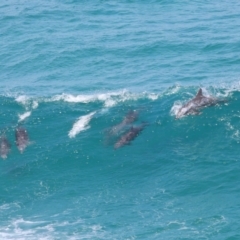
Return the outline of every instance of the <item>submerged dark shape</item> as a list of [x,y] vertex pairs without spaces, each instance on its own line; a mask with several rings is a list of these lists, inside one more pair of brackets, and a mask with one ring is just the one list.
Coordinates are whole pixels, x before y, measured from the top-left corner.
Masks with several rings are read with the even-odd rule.
[[137,120],[138,115],[138,111],[134,110],[130,110],[124,118],[122,122],[126,123],[124,124],[129,124],[135,121],[136,120]]
[[128,144],[136,138],[144,128],[144,127],[148,124],[144,123],[143,124],[137,127],[133,127],[133,126],[130,128],[128,132],[127,132],[115,143],[114,148],[116,149]]
[[126,115],[122,121],[122,122],[114,126],[110,129],[110,133],[113,135],[116,135],[124,129],[128,124],[132,123],[137,120],[138,115],[138,111],[134,110],[130,110]]
[[16,143],[17,147],[22,154],[23,152],[29,143],[29,139],[28,134],[26,129],[22,127],[18,127],[15,132]]
[[181,107],[178,111],[176,115],[176,118],[180,118],[186,115],[190,115],[191,114],[193,115],[200,114],[199,109],[207,106],[211,106],[216,104],[221,101],[215,98],[210,96],[208,97],[203,95],[202,90],[201,88],[200,88],[196,96]]
[[3,159],[6,159],[8,154],[9,153],[11,149],[11,145],[7,139],[5,135],[2,135],[0,138],[0,154]]

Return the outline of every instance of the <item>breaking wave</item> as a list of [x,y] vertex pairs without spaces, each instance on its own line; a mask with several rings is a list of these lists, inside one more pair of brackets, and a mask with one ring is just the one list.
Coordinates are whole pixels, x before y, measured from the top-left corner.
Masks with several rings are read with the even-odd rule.
[[119,91],[107,93],[94,94],[84,95],[75,95],[63,93],[64,94],[54,96],[47,101],[63,101],[71,103],[83,103],[102,102],[104,105],[104,107],[112,107],[120,103],[128,101],[135,101],[141,99],[148,99],[153,100],[153,101],[158,99],[159,95],[155,93],[132,93],[126,90],[121,90],[123,91]]

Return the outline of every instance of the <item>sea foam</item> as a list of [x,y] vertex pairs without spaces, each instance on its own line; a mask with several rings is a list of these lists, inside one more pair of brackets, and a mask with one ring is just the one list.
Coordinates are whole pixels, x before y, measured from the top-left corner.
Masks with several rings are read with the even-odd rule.
[[89,128],[91,127],[88,125],[90,121],[95,114],[97,112],[93,112],[84,116],[81,116],[73,125],[72,129],[69,131],[68,136],[71,138],[73,138],[78,134],[83,131],[88,129]]
[[78,95],[68,94],[65,93],[51,97],[48,101],[50,102],[53,101],[62,101],[72,103],[83,103],[85,104],[95,102],[102,102],[104,105],[104,107],[112,107],[118,104],[118,103],[122,103],[128,101],[136,101],[140,99],[148,99],[154,101],[158,99],[159,95],[160,94],[153,93],[149,93],[145,92],[141,93],[134,93],[130,92],[125,89],[119,91],[106,93],[92,94],[86,95],[82,94]]

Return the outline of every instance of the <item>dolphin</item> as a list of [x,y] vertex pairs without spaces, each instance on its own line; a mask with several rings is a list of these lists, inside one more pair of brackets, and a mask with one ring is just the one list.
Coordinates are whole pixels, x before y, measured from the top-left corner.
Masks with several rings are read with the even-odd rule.
[[9,152],[10,152],[11,146],[11,145],[7,139],[5,135],[2,135],[0,138],[0,154],[3,159],[6,159]]
[[138,116],[138,111],[134,110],[130,110],[123,119],[122,122],[112,127],[109,132],[110,132],[111,135],[116,135],[124,129],[128,124],[132,123],[137,120]]
[[202,90],[201,88],[200,88],[195,97],[183,105],[178,111],[176,115],[176,118],[180,118],[186,115],[195,115],[200,114],[199,109],[207,106],[211,106],[216,104],[220,101],[219,100],[215,98],[210,96],[208,97],[203,95]]
[[144,123],[143,124],[137,127],[133,127],[133,126],[122,136],[121,137],[115,144],[114,147],[116,149],[128,144],[136,138],[144,128],[144,127],[148,124]]
[[29,143],[29,139],[28,134],[26,129],[22,127],[17,127],[16,131],[15,132],[16,143],[17,147],[22,154],[23,152]]

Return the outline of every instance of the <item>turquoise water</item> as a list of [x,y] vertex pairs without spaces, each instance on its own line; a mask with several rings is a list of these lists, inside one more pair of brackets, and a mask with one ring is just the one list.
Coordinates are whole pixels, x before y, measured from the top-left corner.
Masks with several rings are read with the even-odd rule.
[[[239,211],[240,186],[239,166],[240,128],[240,86],[239,49],[240,1],[167,1],[163,0],[141,1],[77,1],[72,0],[30,1],[5,1],[0,2],[0,101],[0,132],[5,133],[12,146],[7,159],[0,161],[0,239],[7,239],[219,239],[240,239]],[[223,103],[202,109],[199,116],[186,116],[180,119],[175,118],[177,109],[190,99],[194,97],[200,86],[205,95],[227,100]],[[132,126],[139,126],[143,121],[148,124],[132,142],[118,149],[114,149],[114,144]],[[15,144],[15,129],[18,123],[27,129],[30,141],[25,151],[21,155]],[[138,119],[122,128],[115,134],[111,134],[131,109],[138,113]]]

